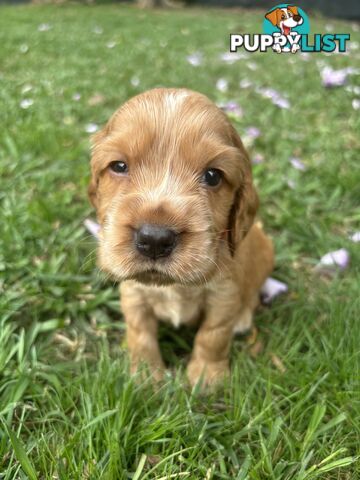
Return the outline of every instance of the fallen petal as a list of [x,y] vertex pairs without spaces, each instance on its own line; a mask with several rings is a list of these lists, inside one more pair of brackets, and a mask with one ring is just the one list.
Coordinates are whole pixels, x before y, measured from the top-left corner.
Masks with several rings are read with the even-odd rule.
[[261,153],[257,153],[253,155],[251,160],[254,165],[260,164],[264,162],[265,158]]
[[96,222],[90,219],[85,219],[84,221],[84,225],[85,227],[91,235],[93,235],[98,241],[99,237],[99,233],[101,228],[99,224]]
[[277,296],[288,291],[288,286],[284,283],[277,280],[271,277],[269,277],[265,282],[262,287],[260,292],[261,294],[262,303],[267,304],[271,303],[272,300]]
[[360,231],[358,231],[356,232],[349,237],[351,241],[355,242],[356,243],[360,242]]
[[24,109],[28,109],[29,107],[33,105],[34,101],[31,99],[23,99],[20,103],[20,107]]
[[33,88],[34,87],[30,84],[26,84],[22,87],[21,92],[23,94],[30,92]]
[[352,102],[352,106],[354,110],[359,110],[360,108],[360,100],[358,99],[353,99]]
[[20,45],[20,49],[19,47],[20,52],[24,54],[28,52],[29,49],[28,45],[24,44]]
[[234,101],[230,101],[226,103],[222,103],[218,104],[219,108],[220,108],[225,112],[229,114],[231,114],[239,118],[242,117],[243,113],[242,109],[238,103]]
[[326,66],[321,69],[320,73],[322,81],[322,85],[327,88],[330,88],[343,86],[346,84],[348,75],[353,74],[357,74],[359,70],[352,67],[348,67],[343,69],[335,70],[328,66]]
[[294,181],[291,179],[287,179],[286,184],[287,182],[288,187],[293,190],[297,189],[296,188],[296,184],[295,181]]
[[338,250],[329,252],[321,257],[320,261],[315,268],[318,270],[322,270],[323,267],[327,267],[331,268],[336,267],[340,268],[342,270],[346,269],[350,261],[350,257],[349,252],[343,248]]
[[226,79],[222,78],[219,78],[216,83],[216,87],[219,91],[224,92],[226,92],[228,89],[228,81]]
[[285,109],[289,109],[290,107],[290,102],[286,99],[282,97],[277,98],[273,99],[273,104],[279,107],[280,108]]
[[252,82],[251,81],[247,79],[242,79],[244,80],[241,80],[239,84],[240,88],[244,89],[246,88],[250,88],[248,87],[252,86]]
[[40,32],[44,32],[48,31],[53,27],[49,24],[47,23],[43,23],[38,26],[38,31]]
[[79,101],[81,98],[81,94],[79,93],[75,93],[72,97],[73,100],[75,101]]
[[248,61],[247,66],[250,70],[254,71],[258,69],[258,65],[254,62],[249,62]]
[[140,82],[140,79],[138,77],[134,76],[135,77],[132,77],[130,81],[131,85],[135,87],[139,86]]
[[222,54],[220,54],[220,59],[224,62],[230,64],[232,64],[239,60],[247,58],[247,55],[244,53],[230,52],[226,52]]
[[203,62],[203,56],[201,52],[194,52],[194,53],[187,56],[186,58],[188,62],[189,63],[193,66],[200,66]]
[[85,126],[85,130],[86,132],[92,134],[90,133],[95,133],[99,128],[97,124],[93,123],[90,123]]
[[299,158],[293,157],[290,160],[290,162],[293,167],[294,168],[300,171],[304,171],[306,170],[306,166],[305,165]]
[[261,132],[259,128],[253,126],[249,126],[251,127],[246,128],[245,133],[247,137],[254,139],[258,138],[261,134]]

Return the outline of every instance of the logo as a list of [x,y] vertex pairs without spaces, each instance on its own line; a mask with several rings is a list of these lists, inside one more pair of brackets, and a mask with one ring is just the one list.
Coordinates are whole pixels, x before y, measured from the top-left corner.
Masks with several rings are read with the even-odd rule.
[[345,52],[347,43],[350,39],[350,34],[324,34],[316,33],[310,36],[310,23],[307,15],[302,8],[296,6],[291,4],[279,4],[266,13],[263,22],[263,34],[230,34],[230,52],[237,52],[240,47],[250,52],[260,51],[265,52],[270,48],[277,53],[286,53],[290,52],[294,54],[298,51],[307,52],[326,52],[330,53],[336,50],[340,52]]

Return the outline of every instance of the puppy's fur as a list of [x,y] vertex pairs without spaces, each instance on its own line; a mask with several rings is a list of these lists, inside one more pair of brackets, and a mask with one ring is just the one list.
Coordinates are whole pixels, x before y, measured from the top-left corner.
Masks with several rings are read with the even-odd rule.
[[[169,89],[159,88],[141,94],[131,99],[116,111],[103,130],[94,136],[91,162],[92,176],[88,195],[96,208],[101,230],[98,259],[100,267],[116,279],[121,280],[121,303],[127,326],[127,339],[132,368],[134,372],[142,362],[146,363],[156,379],[161,378],[165,368],[160,352],[157,337],[158,321],[165,321],[177,326],[181,324],[199,324],[192,355],[187,371],[190,382],[194,384],[202,377],[207,385],[219,380],[229,371],[229,352],[234,331],[243,332],[251,327],[253,312],[258,303],[259,289],[273,268],[273,250],[271,242],[259,226],[252,224],[259,202],[252,180],[250,161],[238,135],[225,114],[203,95],[186,89]],[[178,234],[176,247],[168,257],[153,259],[141,255],[135,247],[134,233],[143,223],[169,227]],[[203,173],[208,167],[222,171],[222,182],[216,187],[208,187],[203,180]],[[110,162],[122,160],[128,165],[128,172],[119,176],[109,168]]]

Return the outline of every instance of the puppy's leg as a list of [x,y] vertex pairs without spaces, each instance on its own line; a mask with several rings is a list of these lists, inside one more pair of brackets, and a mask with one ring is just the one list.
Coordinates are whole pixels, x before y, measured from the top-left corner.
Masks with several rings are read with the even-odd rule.
[[127,343],[130,356],[131,368],[131,373],[135,373],[142,364],[145,364],[150,370],[152,376],[157,381],[162,380],[165,369],[165,366],[162,359],[157,337],[158,326],[158,322],[149,305],[146,303],[137,289],[133,288],[125,282],[121,285],[121,304],[127,327]]
[[229,374],[229,355],[231,343],[233,337],[234,321],[233,315],[221,308],[222,301],[218,306],[213,306],[200,327],[195,338],[194,346],[192,356],[188,366],[187,373],[191,384],[194,385],[199,381],[201,377],[206,385],[214,384],[222,380],[225,376]]

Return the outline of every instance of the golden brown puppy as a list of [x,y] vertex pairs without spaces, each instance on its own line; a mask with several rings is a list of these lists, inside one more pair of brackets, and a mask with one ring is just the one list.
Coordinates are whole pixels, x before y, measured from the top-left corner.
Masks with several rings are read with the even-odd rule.
[[229,352],[234,331],[244,331],[250,328],[254,309],[258,303],[259,289],[273,268],[273,251],[271,242],[253,221],[258,205],[258,198],[252,182],[250,162],[240,138],[224,113],[203,95],[189,90],[159,88],[141,94],[131,99],[116,111],[103,130],[94,136],[91,164],[92,172],[89,194],[101,225],[99,248],[99,266],[121,282],[121,303],[127,326],[127,338],[133,372],[144,361],[156,379],[161,378],[165,368],[158,345],[157,330],[159,321],[171,322],[175,326],[182,324],[199,324],[188,372],[189,381],[194,384],[203,376],[206,385],[217,381],[229,372]]

